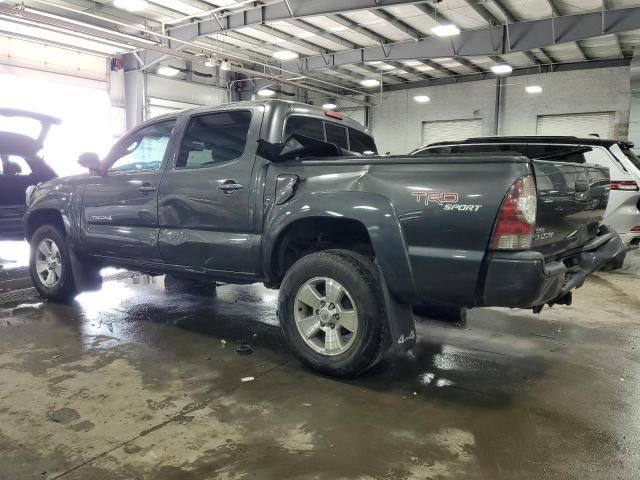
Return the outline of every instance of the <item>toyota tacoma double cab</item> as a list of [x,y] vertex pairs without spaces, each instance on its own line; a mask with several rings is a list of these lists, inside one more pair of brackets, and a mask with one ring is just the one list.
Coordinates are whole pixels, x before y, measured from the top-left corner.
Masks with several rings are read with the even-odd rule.
[[111,265],[154,274],[166,274],[191,282],[263,283],[279,290],[278,316],[290,348],[305,364],[321,372],[339,376],[356,376],[375,364],[390,347],[404,351],[413,347],[416,337],[412,306],[419,304],[461,307],[502,306],[540,310],[544,305],[570,304],[572,290],[582,285],[588,275],[625,250],[617,233],[599,225],[609,201],[609,177],[607,168],[549,160],[534,161],[517,153],[472,155],[377,156],[375,142],[362,126],[338,113],[303,104],[269,99],[173,113],[145,122],[125,135],[102,161],[94,154],[82,154],[79,162],[90,171],[86,174],[49,181],[27,191],[26,236],[31,245],[30,271],[35,286],[45,298],[62,301],[73,297],[79,291],[100,288],[100,267]]

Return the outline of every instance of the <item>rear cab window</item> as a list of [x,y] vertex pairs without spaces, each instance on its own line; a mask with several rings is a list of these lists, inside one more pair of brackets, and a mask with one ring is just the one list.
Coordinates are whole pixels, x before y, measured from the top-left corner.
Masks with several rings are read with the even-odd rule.
[[293,134],[303,135],[311,138],[336,144],[346,150],[366,155],[377,155],[377,148],[373,139],[370,135],[351,127],[345,126],[316,117],[297,115],[292,115],[287,118],[285,129],[285,138]]

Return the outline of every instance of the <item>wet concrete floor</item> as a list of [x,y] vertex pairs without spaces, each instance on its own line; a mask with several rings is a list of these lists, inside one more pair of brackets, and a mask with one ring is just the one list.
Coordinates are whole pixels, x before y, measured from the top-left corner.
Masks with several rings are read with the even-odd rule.
[[[162,277],[122,275],[106,282],[100,292],[82,294],[70,306],[42,302],[33,291],[19,260],[8,261],[0,272],[0,480],[36,479],[355,479],[640,479],[640,256],[636,252],[622,271],[599,273],[575,294],[575,305],[544,310],[539,316],[523,311],[500,309],[471,310],[466,325],[456,325],[420,318],[418,345],[411,355],[390,355],[359,380],[341,381],[308,371],[286,349],[275,314],[277,292],[257,286],[222,286],[208,297],[165,292]],[[239,356],[234,347],[245,340],[254,347],[253,355]]]

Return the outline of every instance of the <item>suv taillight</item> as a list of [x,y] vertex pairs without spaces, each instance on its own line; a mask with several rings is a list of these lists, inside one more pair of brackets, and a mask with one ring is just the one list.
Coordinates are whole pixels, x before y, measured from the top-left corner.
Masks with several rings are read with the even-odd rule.
[[537,199],[535,181],[531,174],[520,178],[512,185],[504,199],[500,210],[491,241],[491,248],[495,250],[522,250],[531,248],[535,227],[537,208]]
[[638,191],[639,189],[638,184],[634,181],[610,181],[610,190],[633,191]]

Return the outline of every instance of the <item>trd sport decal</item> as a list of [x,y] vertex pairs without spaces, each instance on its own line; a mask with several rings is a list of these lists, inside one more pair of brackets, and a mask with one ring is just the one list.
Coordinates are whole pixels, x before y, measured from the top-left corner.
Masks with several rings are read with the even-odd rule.
[[471,204],[459,204],[459,194],[456,192],[437,192],[417,191],[412,193],[418,203],[424,202],[425,206],[434,205],[441,206],[444,211],[460,211],[477,212],[483,205]]

